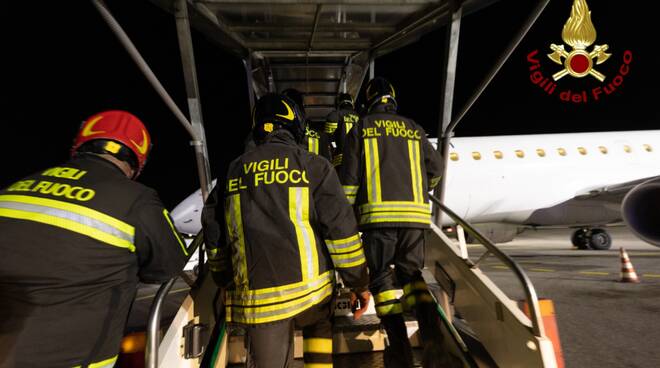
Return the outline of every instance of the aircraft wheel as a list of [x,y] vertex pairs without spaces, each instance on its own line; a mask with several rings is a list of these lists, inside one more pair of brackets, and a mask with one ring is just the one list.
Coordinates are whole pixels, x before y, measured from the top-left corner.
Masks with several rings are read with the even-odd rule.
[[589,239],[589,246],[596,250],[606,250],[611,248],[612,242],[611,236],[603,229],[592,229]]
[[589,230],[585,229],[577,229],[573,234],[571,238],[571,241],[573,245],[579,249],[584,250],[590,249],[589,248],[589,239],[587,235]]

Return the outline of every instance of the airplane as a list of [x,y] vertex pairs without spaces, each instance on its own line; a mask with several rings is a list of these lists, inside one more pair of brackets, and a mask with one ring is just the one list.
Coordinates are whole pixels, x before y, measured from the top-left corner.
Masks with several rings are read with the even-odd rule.
[[[611,237],[603,227],[607,225],[623,225],[624,217],[631,230],[643,240],[659,246],[660,226],[654,226],[645,204],[656,199],[659,186],[648,182],[660,176],[660,130],[498,136],[452,138],[447,171],[447,179],[444,203],[461,217],[474,224],[495,243],[509,241],[526,228],[549,227],[576,228],[570,240],[579,249],[603,250],[612,247]],[[195,234],[201,229],[200,216],[203,203],[199,189],[179,203],[171,213],[178,229],[184,233]],[[448,217],[442,217],[442,226],[454,226]],[[437,144],[437,139],[431,137],[432,144]]]

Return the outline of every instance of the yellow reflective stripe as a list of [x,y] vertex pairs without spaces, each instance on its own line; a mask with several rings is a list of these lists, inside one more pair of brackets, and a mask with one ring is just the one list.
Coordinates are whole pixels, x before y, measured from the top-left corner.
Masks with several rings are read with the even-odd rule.
[[[117,360],[119,356],[114,356],[114,357],[98,362],[89,364],[87,367],[92,368],[112,368]],[[74,367],[72,368],[80,368],[81,366],[79,365]]]
[[345,123],[346,127],[346,134],[348,134],[352,128],[354,124],[351,122],[347,123]]
[[375,307],[378,316],[391,315],[396,314],[400,314],[403,312],[401,304],[398,302],[396,303],[378,306]]
[[351,205],[355,203],[357,193],[359,189],[359,186],[346,185],[342,185],[343,189],[348,201]]
[[227,305],[226,309],[227,313],[227,320],[231,322],[235,322],[251,324],[264,323],[285,319],[296,315],[316,304],[332,294],[334,284],[330,283],[304,297],[284,303],[276,304],[271,306],[255,307],[246,307],[235,305]]
[[326,244],[329,249],[330,253],[345,253],[355,251],[361,247],[361,239],[358,233],[354,235],[343,239],[332,240],[328,239],[325,240]]
[[362,265],[362,264],[366,263],[366,258],[363,256],[359,257],[357,257],[350,261],[341,261],[341,263],[334,262],[335,267],[338,268],[350,268]]
[[364,140],[365,146],[365,155],[368,198],[370,202],[380,202],[381,200],[380,166],[378,151],[378,144],[376,138],[369,138]]
[[319,152],[319,139],[317,138],[312,137],[308,137],[308,151],[313,153],[318,154]]
[[234,250],[232,253],[232,263],[234,267],[234,281],[237,289],[247,288],[249,284],[248,278],[246,254],[246,248],[241,209],[240,193],[228,196],[225,202],[225,215],[229,239],[229,242]]
[[425,214],[430,215],[431,211],[430,205],[426,203],[402,202],[381,202],[379,203],[367,203],[360,206],[360,211],[362,214],[384,212],[382,213],[397,212],[408,212]]
[[378,304],[392,300],[398,299],[396,295],[396,290],[388,290],[377,294],[374,296],[375,304]]
[[334,133],[338,126],[338,123],[334,123],[326,122],[325,125],[325,132],[330,133]]
[[163,209],[163,214],[172,231],[180,246],[184,254],[187,256],[189,255],[187,251],[186,247],[180,236],[178,232],[174,226],[170,218],[168,211],[165,209]]
[[359,186],[345,185],[342,186],[345,194],[347,195],[351,194],[355,195],[358,192]]
[[430,182],[431,189],[437,186],[441,179],[441,177],[433,177]]
[[255,290],[227,290],[227,301],[232,304],[242,305],[247,307],[268,304],[285,302],[303,296],[312,291],[329,283],[334,283],[334,271],[327,271],[315,279],[281,286]]
[[414,222],[426,224],[430,224],[430,215],[426,214],[422,214],[409,212],[390,212],[386,213],[362,214],[360,218],[360,224],[370,223],[393,222]]
[[412,140],[408,140],[409,158],[410,162],[411,178],[412,187],[414,202],[419,203],[423,203],[424,199],[423,192],[424,192],[423,185],[423,179],[421,173],[420,146],[419,141]]
[[311,353],[332,354],[333,350],[333,342],[332,338],[303,338],[303,352],[307,353]]
[[216,257],[218,252],[218,248],[206,248],[206,250],[207,254],[210,259]]
[[87,236],[108,244],[122,248],[126,248],[131,252],[135,252],[135,247],[132,242],[115,236],[91,226],[87,226],[74,220],[66,219],[61,217],[44,214],[36,212],[19,210],[4,208],[0,208],[0,216],[37,222],[58,227]]
[[411,184],[413,194],[413,198],[414,202],[420,202],[419,198],[421,194],[418,190],[418,182],[419,178],[417,176],[416,163],[414,149],[414,141],[408,140],[409,161],[411,179],[412,185]]
[[404,293],[404,294],[408,295],[409,294],[413,291],[419,290],[420,291],[427,291],[428,287],[425,282],[421,281],[415,281],[404,285],[403,289]]
[[225,269],[224,267],[220,266],[216,266],[210,263],[209,264],[209,270],[212,271],[217,272],[224,271]]
[[305,187],[289,187],[289,211],[290,219],[294,226],[296,233],[298,243],[303,281],[314,279],[318,274],[318,258],[316,241],[314,232],[309,221],[309,188]]
[[346,194],[348,196],[352,196],[356,195],[359,188],[357,185],[343,185],[342,188],[344,188],[344,194]]
[[353,252],[362,248],[362,244],[360,240],[358,239],[355,243],[351,243],[351,245],[348,245],[340,248],[328,246],[328,249],[331,254],[340,254],[349,253]]
[[347,268],[356,266],[367,262],[361,247],[356,251],[351,253],[341,254],[337,255],[332,253],[330,254],[334,265],[338,268]]
[[134,227],[124,222],[103,213],[80,205],[44,198],[19,195],[0,195],[0,201],[6,201],[15,202],[45,206],[68,211],[88,217],[89,217],[107,224],[129,235],[134,236],[135,232]]
[[334,155],[332,162],[334,166],[337,166],[341,164],[343,160],[343,154],[339,154],[335,156]]
[[304,368],[333,368],[333,364],[331,363],[304,363]]
[[405,299],[408,306],[412,307],[419,304],[426,303],[433,303],[435,302],[431,295],[427,292],[424,292],[424,293],[408,295]]
[[417,178],[418,190],[420,196],[419,201],[420,203],[424,203],[424,193],[428,190],[424,186],[424,182],[422,173],[421,150],[419,141],[414,141],[414,149],[416,161]]

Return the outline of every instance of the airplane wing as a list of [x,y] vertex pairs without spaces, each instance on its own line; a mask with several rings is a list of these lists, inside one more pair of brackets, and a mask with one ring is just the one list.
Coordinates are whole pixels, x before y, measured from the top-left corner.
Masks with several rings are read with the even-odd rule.
[[660,179],[660,175],[594,188],[588,188],[571,199],[550,207],[538,209],[525,221],[525,225],[540,227],[548,226],[553,227],[570,227],[601,226],[611,224],[623,224],[622,209],[622,204],[625,197],[630,191],[644,183],[653,180]]
[[651,180],[660,179],[660,176],[654,176],[622,183],[600,187],[600,188],[591,189],[583,193],[576,196],[573,200],[597,200],[610,203],[616,203],[620,204],[627,193],[638,185]]

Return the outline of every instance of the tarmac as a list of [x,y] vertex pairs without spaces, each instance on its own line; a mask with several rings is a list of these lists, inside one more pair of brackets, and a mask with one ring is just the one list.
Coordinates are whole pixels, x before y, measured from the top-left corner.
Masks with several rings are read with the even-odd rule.
[[[660,351],[658,343],[660,339],[660,249],[640,241],[624,227],[608,229],[613,239],[612,249],[605,251],[583,250],[574,249],[570,242],[571,230],[529,230],[519,235],[514,241],[497,245],[520,264],[532,281],[539,298],[548,298],[553,301],[566,368],[605,368],[660,367]],[[493,258],[489,258],[479,266],[511,299],[519,300],[523,297],[521,288],[506,267]],[[620,283],[621,264],[619,247],[624,247],[641,283]],[[468,249],[472,259],[476,259],[483,249],[476,245],[469,245]]]

